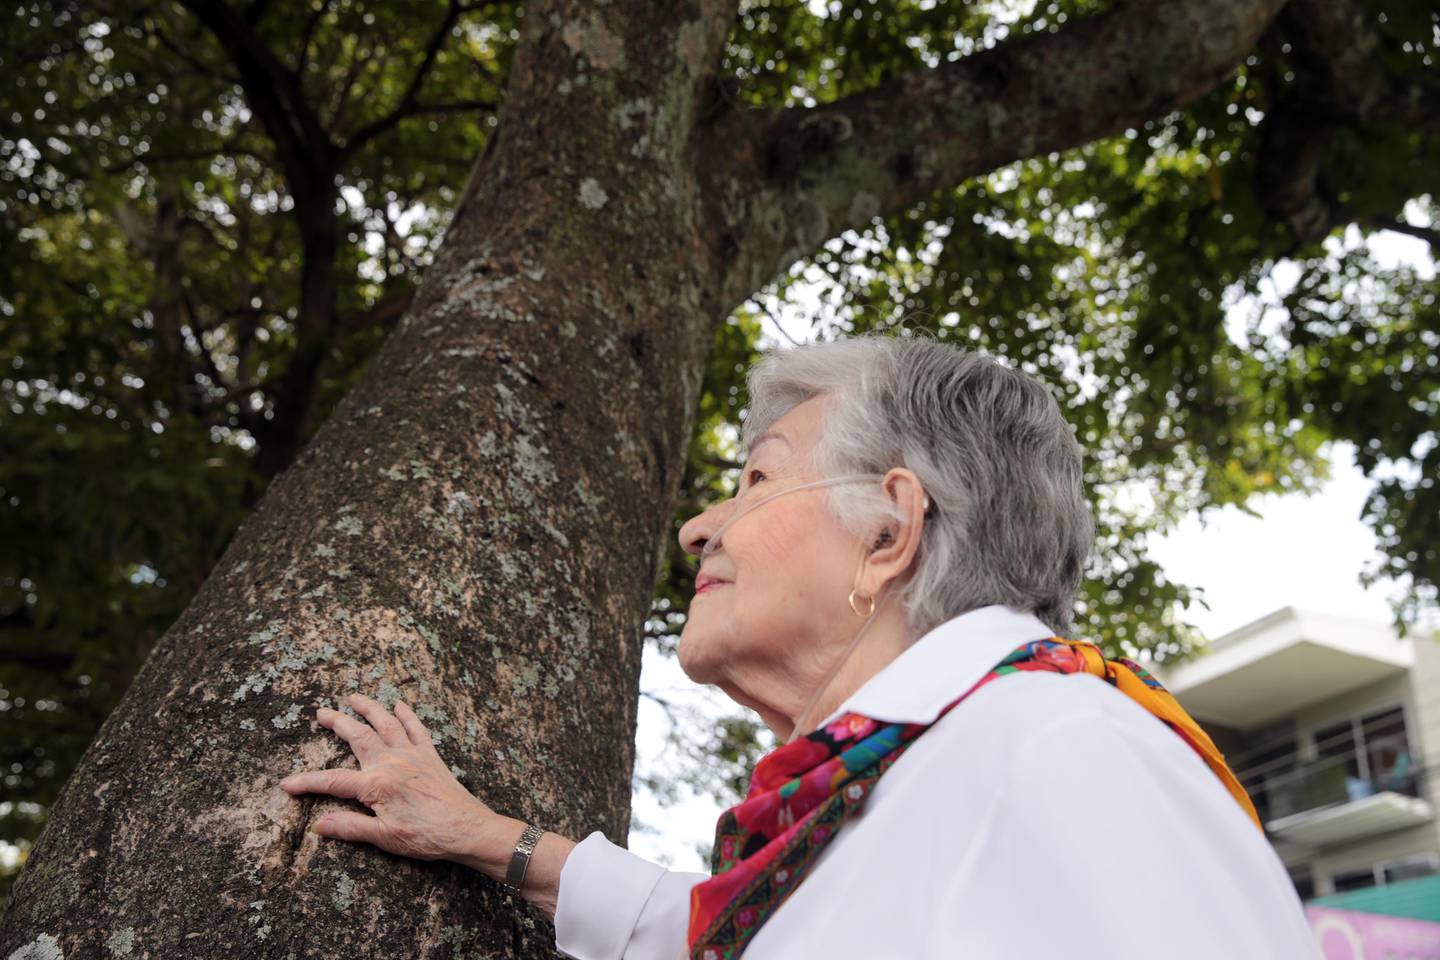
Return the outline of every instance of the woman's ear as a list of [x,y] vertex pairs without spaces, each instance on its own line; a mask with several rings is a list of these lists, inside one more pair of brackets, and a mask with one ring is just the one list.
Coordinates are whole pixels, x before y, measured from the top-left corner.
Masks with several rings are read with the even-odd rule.
[[906,468],[894,468],[886,475],[883,486],[903,516],[902,521],[888,520],[877,536],[865,560],[865,569],[860,582],[872,586],[876,592],[887,582],[900,578],[911,565],[919,546],[925,515],[925,502],[927,497],[914,474]]

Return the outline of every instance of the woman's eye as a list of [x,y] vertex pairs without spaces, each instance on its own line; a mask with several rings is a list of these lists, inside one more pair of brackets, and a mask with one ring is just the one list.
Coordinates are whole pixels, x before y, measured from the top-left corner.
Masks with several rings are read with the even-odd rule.
[[755,477],[766,478],[766,474],[757,469],[752,469],[747,472],[747,477],[751,486],[753,486],[757,481]]

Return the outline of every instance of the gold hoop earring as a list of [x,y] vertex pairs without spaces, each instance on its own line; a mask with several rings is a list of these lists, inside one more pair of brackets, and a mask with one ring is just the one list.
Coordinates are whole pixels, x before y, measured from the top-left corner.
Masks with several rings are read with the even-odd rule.
[[867,617],[873,614],[875,607],[875,600],[873,595],[868,597],[869,606],[869,610],[862,613],[857,607],[855,599],[855,594],[856,590],[853,588],[848,597],[848,601],[853,612],[862,617]]

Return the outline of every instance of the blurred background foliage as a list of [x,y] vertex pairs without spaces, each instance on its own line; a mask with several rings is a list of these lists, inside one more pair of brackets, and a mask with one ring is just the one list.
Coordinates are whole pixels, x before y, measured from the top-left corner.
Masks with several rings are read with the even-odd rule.
[[[50,1],[12,4],[0,33],[0,557],[0,839],[27,848],[62,783],[148,653],[204,580],[240,522],[359,374],[405,308],[496,119],[518,29],[517,5],[441,0],[310,0],[295,2]],[[1377,489],[1365,512],[1385,557],[1366,577],[1393,577],[1407,588],[1394,611],[1402,628],[1435,602],[1440,575],[1439,322],[1435,274],[1379,263],[1365,240],[1386,230],[1435,244],[1440,103],[1435,63],[1440,14],[1421,0],[1353,3],[1293,0],[1237,73],[1191,107],[1067,152],[1026,160],[963,183],[835,240],[759,292],[716,329],[675,525],[732,491],[747,366],[764,344],[789,337],[776,318],[818,291],[809,339],[883,327],[902,337],[917,329],[1001,356],[1050,382],[1085,446],[1099,535],[1075,633],[1134,656],[1186,657],[1202,642],[1181,609],[1200,598],[1147,559],[1147,540],[1186,516],[1270,493],[1313,491],[1326,477],[1325,443],[1348,440]],[[721,74],[742,104],[809,106],[1109,7],[1105,2],[934,3],[915,0],[743,0]],[[740,712],[717,723],[670,725],[689,786],[732,799],[769,735]],[[672,546],[645,636],[670,653],[682,628],[695,563]],[[636,786],[664,793],[676,780],[640,773]],[[1339,32],[1313,10],[1354,14]]]

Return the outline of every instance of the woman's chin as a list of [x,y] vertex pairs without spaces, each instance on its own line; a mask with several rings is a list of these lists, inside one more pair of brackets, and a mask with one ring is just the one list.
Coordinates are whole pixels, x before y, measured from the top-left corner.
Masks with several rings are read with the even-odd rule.
[[676,649],[678,664],[689,679],[698,684],[715,684],[720,676],[713,640],[704,636],[703,631],[696,629],[692,619],[683,631]]

